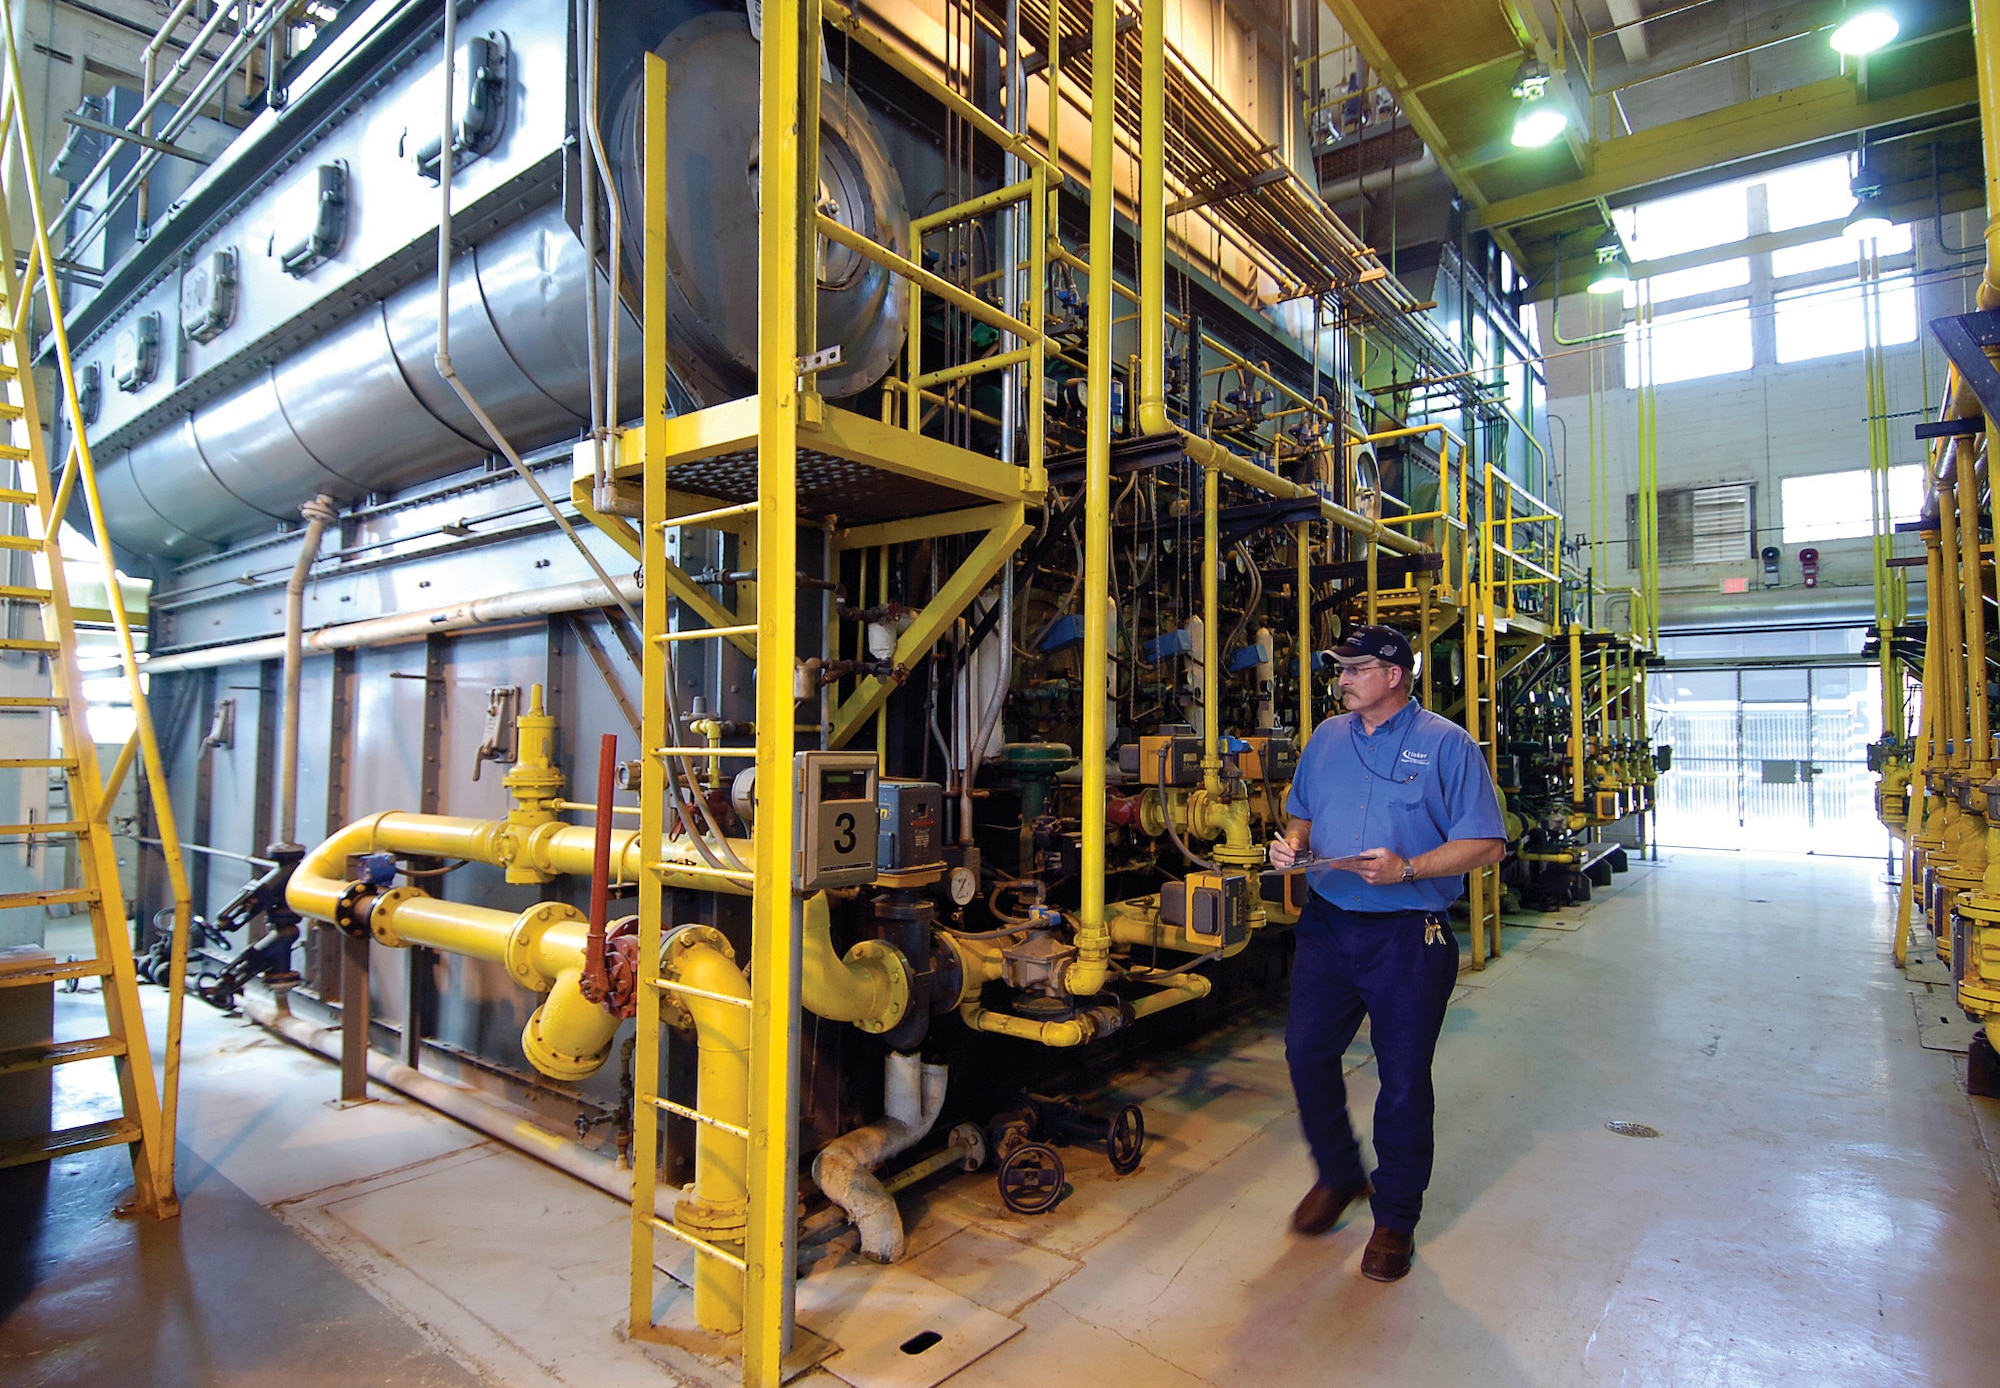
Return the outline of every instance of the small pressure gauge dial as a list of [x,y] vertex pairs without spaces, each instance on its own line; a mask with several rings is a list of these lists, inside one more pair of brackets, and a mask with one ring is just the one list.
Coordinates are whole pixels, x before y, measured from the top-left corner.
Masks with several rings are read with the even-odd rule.
[[947,878],[947,890],[951,902],[958,907],[969,906],[978,892],[978,875],[969,867],[959,866],[951,869]]

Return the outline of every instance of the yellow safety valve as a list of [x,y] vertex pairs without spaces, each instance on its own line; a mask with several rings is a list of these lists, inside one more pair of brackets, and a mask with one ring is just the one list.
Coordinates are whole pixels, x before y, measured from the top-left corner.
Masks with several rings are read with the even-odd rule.
[[[542,685],[531,686],[530,708],[517,718],[518,755],[515,765],[503,778],[503,784],[515,802],[508,815],[508,823],[517,828],[537,827],[554,821],[564,785],[563,773],[553,764],[553,748],[556,720],[544,710]],[[520,885],[546,883],[552,877],[521,861],[519,853],[512,853],[503,864],[508,883]]]

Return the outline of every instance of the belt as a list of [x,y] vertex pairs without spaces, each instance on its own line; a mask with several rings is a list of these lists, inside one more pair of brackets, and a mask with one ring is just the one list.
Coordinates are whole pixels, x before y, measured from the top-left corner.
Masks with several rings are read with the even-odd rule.
[[1349,916],[1373,920],[1386,920],[1411,916],[1426,917],[1439,914],[1435,909],[1419,907],[1382,912],[1378,911],[1363,911],[1345,907],[1327,901],[1323,898],[1319,898],[1323,906],[1330,910],[1337,911]]

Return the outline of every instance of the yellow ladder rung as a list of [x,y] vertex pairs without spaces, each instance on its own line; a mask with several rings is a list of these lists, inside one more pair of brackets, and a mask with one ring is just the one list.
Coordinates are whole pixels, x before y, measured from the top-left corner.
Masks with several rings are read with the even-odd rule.
[[0,400],[0,420],[18,420],[24,417],[24,408],[20,405]]
[[17,769],[60,769],[71,770],[77,767],[76,758],[0,758],[0,768]]
[[132,1119],[119,1118],[43,1134],[34,1135],[0,1143],[0,1168],[50,1160],[102,1147],[131,1143],[140,1140],[142,1133],[141,1125]]
[[0,1050],[0,1075],[23,1073],[86,1060],[124,1055],[128,1049],[124,1041],[108,1035],[97,1037],[59,1042],[34,1044]]
[[[38,499],[34,492],[13,488],[0,488],[0,504],[8,504],[30,506],[37,504]],[[0,406],[0,418],[5,418],[4,409],[11,407]]]
[[21,711],[45,709],[61,709],[67,706],[66,698],[55,696],[0,696],[0,711]]
[[665,1098],[655,1096],[649,1101],[664,1111],[729,1133],[746,1141],[750,1138],[748,1129],[725,1121]]
[[755,513],[759,510],[761,502],[752,501],[673,517],[659,523],[659,528],[663,531],[681,527],[700,527],[718,520]]
[[0,599],[11,599],[29,602],[46,602],[52,597],[50,590],[8,585],[0,585]]
[[14,824],[0,824],[0,837],[7,837],[31,835],[46,836],[81,833],[89,826],[84,821],[51,821],[40,823]]
[[83,978],[109,976],[113,966],[105,961],[92,959],[0,973],[0,988],[64,981]]
[[8,535],[0,535],[0,550],[10,550],[20,552],[39,552],[43,550],[45,541],[39,538]]
[[715,757],[754,760],[757,754],[754,748],[732,747],[690,747],[671,746],[652,749],[652,755],[657,758],[686,757]]
[[694,640],[730,638],[741,636],[754,636],[759,632],[758,624],[752,624],[662,633],[652,638],[656,643],[665,644]]
[[19,907],[35,907],[62,904],[77,904],[96,901],[99,895],[94,888],[71,888],[21,892],[0,893],[0,909]]
[[702,864],[662,860],[648,864],[648,869],[656,874],[671,874],[683,876],[703,876],[744,883],[754,882],[754,873],[747,870],[741,871],[724,868],[713,868]]
[[749,1010],[753,1004],[749,998],[706,990],[665,978],[656,978],[651,981],[655,987],[662,990],[724,1003]]
[[657,1230],[668,1234],[694,1248],[698,1251],[734,1267],[739,1271],[747,1273],[747,1264],[744,1259],[728,1252],[704,1239],[679,1228],[671,1222],[650,1216],[648,1222]]
[[0,459],[4,459],[18,462],[32,461],[33,455],[29,449],[11,444],[0,443]]
[[0,640],[0,651],[12,651],[51,654],[62,650],[59,642],[43,639],[5,638]]

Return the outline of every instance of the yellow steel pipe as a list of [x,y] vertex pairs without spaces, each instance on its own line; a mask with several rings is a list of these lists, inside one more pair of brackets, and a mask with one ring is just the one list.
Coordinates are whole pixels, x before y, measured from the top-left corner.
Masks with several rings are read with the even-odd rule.
[[1201,761],[1205,786],[1211,796],[1222,795],[1220,743],[1221,739],[1220,640],[1221,617],[1219,593],[1220,546],[1219,539],[1220,477],[1213,467],[1204,469],[1203,486],[1203,542],[1202,591],[1203,613],[1203,753]]
[[[674,994],[694,1021],[698,1048],[697,1107],[702,1114],[718,1122],[697,1124],[694,1190],[676,1205],[675,1226],[730,1252],[743,1248],[749,1205],[746,1140],[716,1123],[742,1130],[750,1124],[751,1010],[716,998],[749,998],[750,986],[719,935],[702,929],[697,940],[678,943],[663,966],[663,976],[714,996]],[[698,1325],[715,1333],[735,1333],[743,1327],[744,1281],[734,1268],[702,1266],[715,1261],[699,1254],[693,1304]]]
[[936,295],[976,320],[1029,342],[1040,341],[1041,335],[1038,330],[935,274],[916,262],[893,251],[824,214],[815,214],[816,229],[820,234],[910,281],[924,292]]
[[910,226],[913,237],[919,238],[940,227],[960,221],[976,218],[1023,201],[1034,193],[1034,181],[1031,177],[911,221]]
[[[1093,0],[1092,173],[1089,224],[1090,288],[1087,325],[1087,425],[1085,481],[1082,672],[1086,686],[1104,687],[1109,663],[1110,487],[1112,320],[1114,169],[1116,15],[1113,0]],[[1076,938],[1078,957],[1066,970],[1064,984],[1073,997],[1087,998],[1103,990],[1108,974],[1110,938],[1105,926],[1107,712],[1103,698],[1084,698],[1080,751],[1082,768],[1080,909]]]

